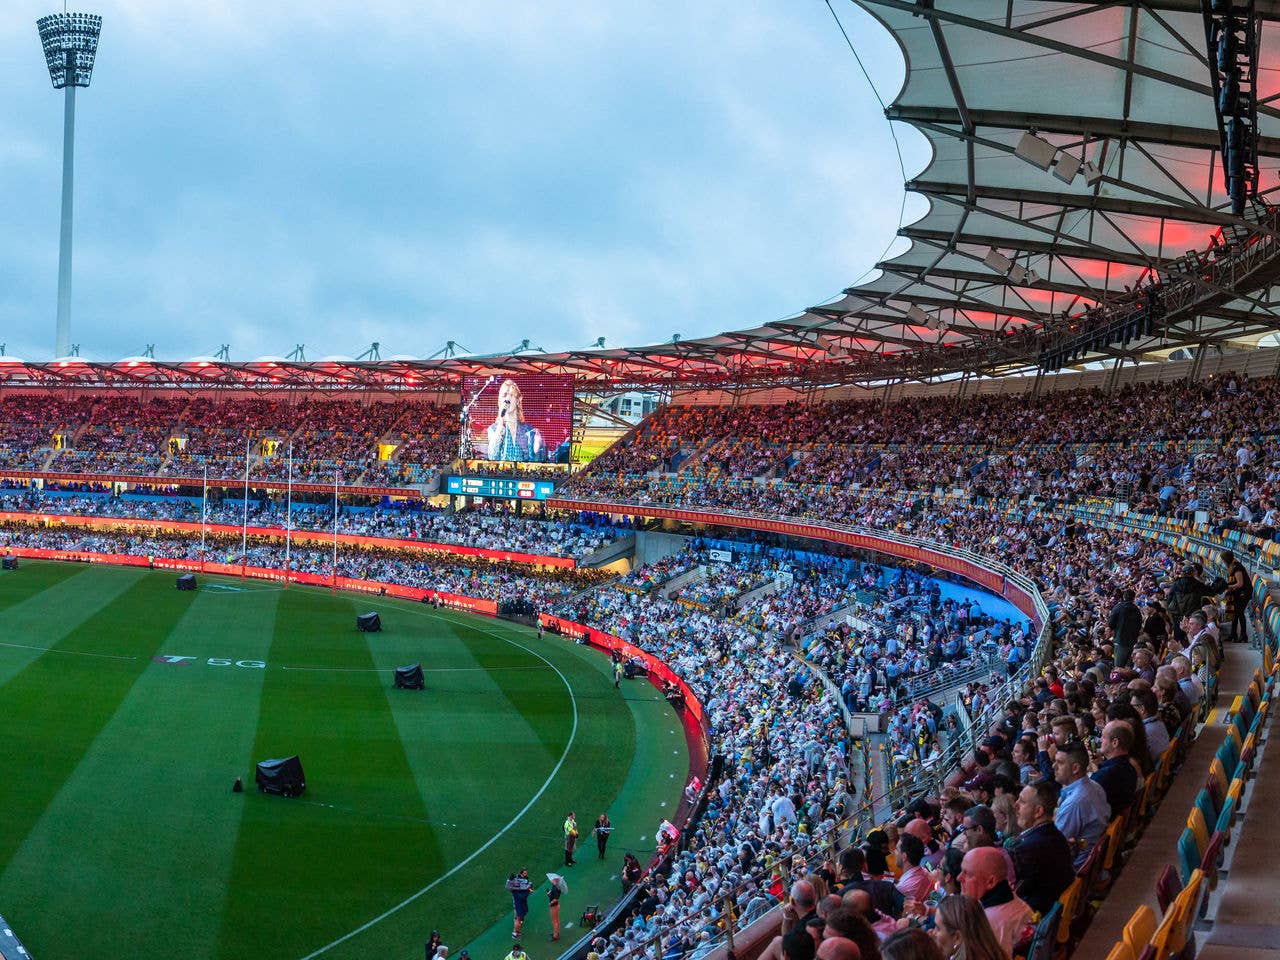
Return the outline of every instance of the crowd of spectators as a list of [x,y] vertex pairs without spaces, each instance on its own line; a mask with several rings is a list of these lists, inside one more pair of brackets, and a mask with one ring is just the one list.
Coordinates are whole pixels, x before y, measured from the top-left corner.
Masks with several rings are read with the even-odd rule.
[[[538,518],[524,517],[494,506],[451,513],[417,504],[399,508],[340,506],[337,524],[338,533],[384,538],[405,539],[548,556],[583,558],[610,545],[629,531],[630,523],[592,515]],[[34,488],[0,487],[0,511],[164,521],[200,522],[201,500],[189,497],[115,496],[103,492],[76,495],[51,495]],[[239,526],[247,520],[249,526],[285,528],[290,523],[292,530],[332,532],[335,526],[331,505],[296,503],[289,509],[282,499],[250,500],[247,515],[243,500],[206,502],[206,523]]]
[[[902,400],[889,405],[863,400],[737,408],[672,406],[657,412],[630,438],[601,457],[573,488],[588,495],[644,492],[649,496],[693,500],[711,488],[750,499],[776,479],[797,498],[812,495],[806,488],[862,486],[928,492],[958,490],[979,499],[1037,497],[1055,504],[1095,498],[1123,501],[1144,512],[1192,518],[1203,510],[1214,523],[1245,526],[1274,537],[1280,518],[1271,489],[1280,478],[1280,443],[1270,410],[1280,395],[1280,381],[1274,378],[1243,380],[1230,377],[1198,383],[1151,384],[1129,387],[1112,394],[1093,391]],[[655,486],[651,472],[672,475]],[[754,477],[757,483],[735,484],[727,481]]]
[[[392,583],[498,602],[529,601],[534,609],[549,610],[554,603],[610,578],[608,573],[591,569],[557,568],[533,571],[528,565],[461,558],[445,554],[371,546],[343,547],[337,553],[336,576],[383,583]],[[250,536],[242,553],[240,536],[208,535],[202,550],[200,536],[158,532],[152,527],[112,530],[45,529],[23,523],[7,522],[0,524],[0,553],[7,547],[40,548],[83,554],[100,553],[209,562],[284,570],[286,549],[282,538]],[[332,548],[294,542],[290,545],[288,569],[328,578],[335,574]]]
[[289,471],[288,444],[293,441],[293,477],[299,482],[353,484],[362,480],[379,486],[430,482],[457,454],[457,408],[419,400],[358,402],[353,400],[307,398],[297,402],[251,397],[211,399],[206,396],[144,399],[117,392],[63,397],[40,392],[6,395],[0,403],[0,466],[61,472],[183,476],[233,477],[243,473],[247,445],[251,472],[262,479],[285,480]]
[[[985,714],[980,689],[969,706],[988,729],[965,782],[918,800],[899,821],[831,861],[822,847],[857,810],[849,753],[836,702],[780,641],[792,626],[856,593],[845,580],[791,574],[819,604],[813,608],[761,596],[728,616],[659,596],[661,585],[698,564],[683,556],[569,600],[583,582],[566,573],[549,582],[506,567],[484,570],[380,550],[340,556],[339,569],[498,599],[522,592],[574,619],[624,637],[667,661],[702,700],[724,771],[669,874],[644,877],[634,917],[598,950],[602,957],[697,958],[720,936],[726,898],[742,923],[779,903],[783,862],[803,884],[795,906],[817,910],[826,889],[844,892],[839,907],[829,902],[823,919],[845,925],[864,957],[880,946],[863,928],[893,937],[905,912],[952,932],[958,920],[923,903],[933,890],[962,894],[949,909],[978,909],[1005,953],[1086,861],[1109,821],[1132,803],[1163,741],[1192,715],[1231,632],[1212,597],[1223,590],[1159,541],[1086,523],[1064,507],[1063,497],[1121,495],[1172,513],[1208,503],[1205,491],[1232,490],[1245,508],[1227,522],[1267,526],[1264,510],[1278,476],[1272,418],[1277,382],[1228,380],[1134,388],[1109,397],[1085,393],[908,401],[884,407],[863,401],[750,409],[675,407],[658,414],[573,484],[579,495],[846,523],[918,536],[952,550],[972,550],[1033,578],[1051,610],[1049,629],[1058,638],[1051,662],[997,718]],[[854,648],[883,660],[891,636],[915,662],[955,639],[958,651],[991,644],[1013,670],[1026,658],[1033,634],[1023,624],[988,624],[985,642],[960,623],[960,613],[928,601],[928,617],[900,617],[873,639],[823,635],[814,654],[829,667],[847,669]],[[943,718],[924,703],[894,708],[895,776],[927,774],[945,730]],[[4,526],[0,542],[125,542],[129,553],[192,549],[181,542]],[[800,475],[762,482],[715,462],[716,445],[759,474],[803,467]],[[250,562],[283,563],[275,541],[253,543]],[[323,572],[327,557],[305,550],[299,563]]]

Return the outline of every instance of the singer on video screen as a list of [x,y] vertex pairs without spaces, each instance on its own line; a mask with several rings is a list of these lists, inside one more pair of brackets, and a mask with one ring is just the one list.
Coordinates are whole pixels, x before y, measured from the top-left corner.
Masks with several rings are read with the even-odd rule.
[[523,401],[520,389],[513,380],[507,379],[501,384],[498,395],[498,412],[496,421],[487,428],[487,459],[505,461],[546,461],[546,451],[544,439],[538,429],[524,421]]

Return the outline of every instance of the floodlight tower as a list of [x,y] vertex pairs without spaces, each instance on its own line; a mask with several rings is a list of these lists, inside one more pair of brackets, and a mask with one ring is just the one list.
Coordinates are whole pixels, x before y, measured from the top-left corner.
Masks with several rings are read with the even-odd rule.
[[75,95],[76,87],[89,87],[100,33],[102,19],[99,15],[65,12],[39,18],[37,25],[53,87],[65,90],[64,107],[64,140],[57,314],[55,357],[67,356],[70,349],[70,330]]

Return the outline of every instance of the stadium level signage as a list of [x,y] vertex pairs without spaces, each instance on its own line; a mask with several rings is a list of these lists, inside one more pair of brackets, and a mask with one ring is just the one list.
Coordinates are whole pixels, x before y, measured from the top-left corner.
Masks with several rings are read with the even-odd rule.
[[257,660],[236,660],[221,658],[200,658],[189,656],[158,655],[152,658],[153,662],[172,665],[185,666],[200,663],[210,666],[221,667],[233,666],[248,669],[266,669],[267,664],[263,661]]

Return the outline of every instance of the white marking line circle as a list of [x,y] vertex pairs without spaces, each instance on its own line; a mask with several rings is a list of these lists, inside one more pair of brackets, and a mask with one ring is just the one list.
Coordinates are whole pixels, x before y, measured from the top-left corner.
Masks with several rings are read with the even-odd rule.
[[[301,960],[312,960],[366,931],[412,903],[452,876],[482,854],[516,825],[540,798],[557,776],[575,740],[579,720],[576,698],[568,681],[557,667],[538,652],[496,632],[468,624],[471,628],[495,637],[526,651],[541,660],[557,673],[569,694],[573,713],[573,721],[570,736],[562,754],[545,782],[523,808],[499,831],[475,851],[444,874],[371,920],[305,956]],[[412,610],[416,608],[395,605],[394,610]],[[393,605],[375,602],[371,605],[389,607]]]

